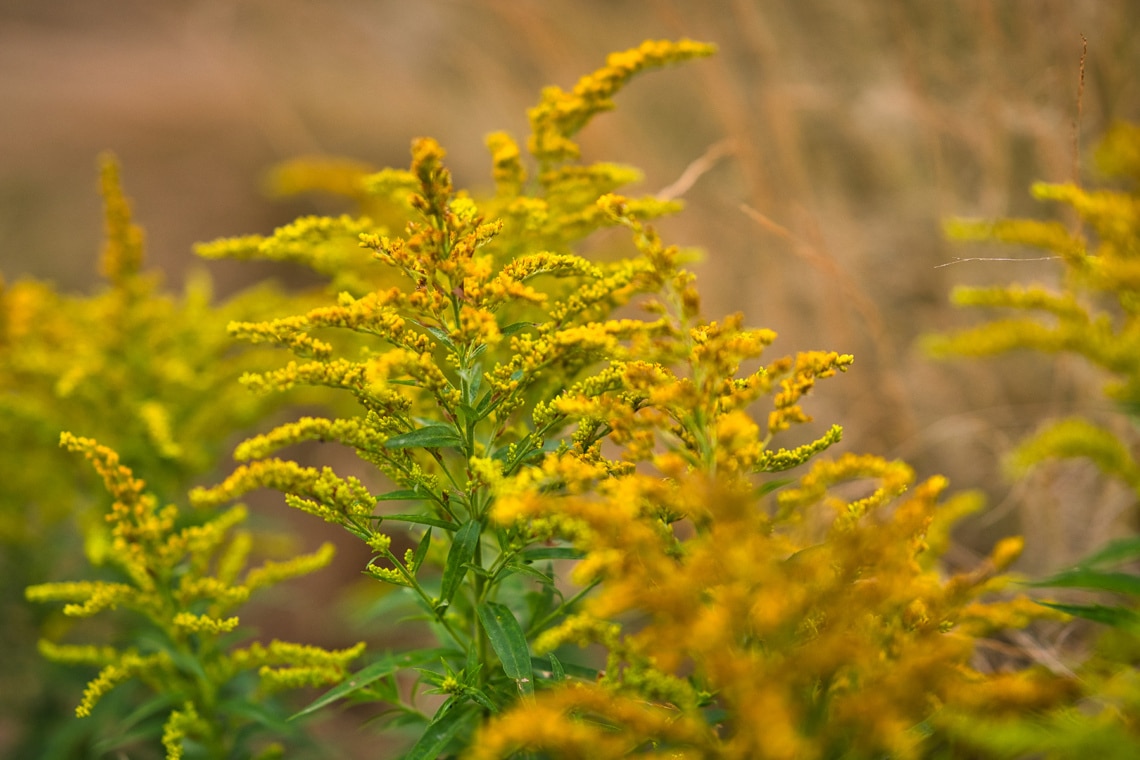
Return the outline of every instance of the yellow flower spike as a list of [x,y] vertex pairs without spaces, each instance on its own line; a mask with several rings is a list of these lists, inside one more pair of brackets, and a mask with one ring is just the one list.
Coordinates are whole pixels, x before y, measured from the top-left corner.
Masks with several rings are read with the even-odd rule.
[[1012,536],[1000,540],[993,550],[990,559],[996,571],[1001,572],[1005,570],[1019,558],[1024,549],[1024,538],[1020,536]]
[[82,453],[90,461],[102,478],[109,493],[119,501],[125,510],[136,506],[143,495],[144,483],[134,477],[130,469],[120,464],[119,455],[107,447],[102,446],[92,439],[78,437],[68,432],[63,432],[60,437],[60,445],[71,451]]
[[227,331],[233,336],[254,344],[267,343],[288,348],[300,357],[307,358],[328,358],[332,352],[332,346],[325,342],[313,338],[305,331],[311,326],[307,318],[299,316],[273,320],[268,322],[231,322]]
[[[373,449],[381,447],[385,438],[384,433],[356,419],[342,419],[332,420],[324,418],[303,417],[295,422],[282,425],[265,434],[244,441],[234,450],[234,460],[245,461],[264,458],[281,449],[305,441],[335,441],[344,445],[360,449]],[[405,400],[398,406],[405,410],[409,405]],[[391,423],[394,431],[397,420],[392,420]]]
[[448,203],[452,194],[451,174],[442,164],[446,153],[436,140],[429,138],[419,138],[413,141],[411,173],[419,180],[419,187],[410,199],[410,204],[427,218],[436,219],[444,219],[448,211]]
[[206,633],[215,634],[232,632],[238,625],[240,620],[236,617],[231,617],[224,619],[215,618],[208,615],[197,615],[187,612],[182,612],[175,615],[171,622],[176,629],[189,633]]
[[113,647],[108,646],[80,645],[59,645],[44,639],[37,641],[37,648],[40,654],[51,661],[66,664],[81,665],[94,665],[102,667],[118,660],[120,652]]
[[261,566],[250,570],[246,576],[244,584],[251,591],[279,583],[285,580],[310,574],[329,565],[335,555],[335,546],[327,542],[321,545],[317,551],[295,557],[285,561],[268,561]]
[[269,488],[310,498],[332,510],[334,514],[344,516],[371,516],[376,500],[356,477],[340,478],[328,467],[319,469],[301,466],[292,461],[269,459],[241,466],[220,485],[209,489],[198,488],[191,492],[191,501],[200,507],[217,506],[258,488]]
[[116,287],[121,288],[132,278],[138,276],[142,268],[144,234],[141,228],[133,224],[130,204],[123,192],[118,161],[111,153],[100,156],[100,184],[104,202],[106,242],[101,263],[102,272]]
[[334,262],[326,260],[324,244],[336,239],[355,240],[363,233],[371,233],[374,228],[372,221],[366,218],[355,218],[343,215],[337,218],[313,216],[302,217],[287,225],[276,230],[271,237],[249,236],[221,239],[207,243],[200,243],[195,246],[195,254],[210,259],[233,258],[238,260],[260,258],[268,260],[306,264],[321,272],[327,272]]
[[420,187],[419,180],[411,171],[387,168],[375,173],[369,174],[361,178],[360,183],[362,189],[367,195],[407,204],[410,196]]
[[390,550],[391,544],[391,537],[385,534],[379,533],[374,533],[369,538],[367,542],[368,547],[377,555],[384,555]]
[[220,608],[228,608],[242,604],[248,599],[252,587],[246,586],[238,586],[215,577],[184,577],[179,584],[174,596],[181,606],[188,607],[194,602],[201,599],[213,600]]
[[374,173],[374,168],[365,163],[350,159],[334,157],[314,156],[294,159],[277,164],[265,180],[265,187],[272,196],[287,197],[316,191],[353,198],[359,201],[365,196],[363,182],[364,178]]
[[180,709],[172,711],[163,728],[162,743],[166,751],[166,760],[180,760],[183,756],[183,741],[197,734],[209,731],[209,727],[201,718],[192,702],[185,702]]
[[715,52],[715,46],[684,40],[676,42],[662,41],[647,41],[637,48],[608,56],[606,66],[582,78],[569,93],[555,87],[544,88],[540,103],[528,112],[533,132],[528,142],[528,149],[543,165],[566,161],[578,157],[578,147],[571,139],[595,114],[613,108],[612,96],[635,74],[645,69],[709,55]]
[[488,135],[485,141],[492,158],[492,177],[495,183],[498,194],[504,197],[514,197],[518,195],[521,188],[526,179],[526,172],[521,162],[520,149],[514,139],[504,132],[499,131]]
[[207,523],[188,526],[171,537],[167,542],[172,546],[171,553],[173,555],[175,545],[182,552],[195,557],[211,555],[226,539],[227,535],[233,528],[246,520],[248,516],[248,509],[242,505],[237,505],[211,518]]
[[147,401],[139,409],[139,415],[156,450],[164,457],[170,459],[180,459],[184,454],[183,447],[175,441],[172,434],[170,414],[168,409],[158,401]]
[[87,718],[101,697],[123,681],[156,670],[160,670],[169,666],[169,657],[164,651],[142,657],[135,652],[125,652],[118,657],[117,661],[104,667],[96,677],[88,683],[81,702],[76,709],[76,716]]
[[299,385],[322,386],[347,390],[362,393],[367,392],[367,367],[364,363],[337,359],[329,361],[317,361],[300,364],[291,361],[284,369],[257,374],[242,375],[240,381],[255,392],[284,391]]

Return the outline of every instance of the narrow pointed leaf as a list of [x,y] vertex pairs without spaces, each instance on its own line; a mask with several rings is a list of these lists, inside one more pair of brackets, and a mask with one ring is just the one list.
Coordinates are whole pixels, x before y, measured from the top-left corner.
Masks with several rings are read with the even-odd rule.
[[414,573],[418,570],[426,556],[431,543],[432,529],[429,527],[414,551],[412,559],[411,572]]
[[481,524],[476,520],[471,520],[463,525],[456,533],[449,551],[441,580],[440,605],[445,606],[449,604],[457,591],[468,569],[467,565],[472,562],[481,531]]
[[478,607],[479,618],[495,652],[498,656],[508,677],[514,679],[521,693],[525,695],[533,694],[533,671],[531,659],[523,630],[511,611],[504,605],[493,602],[487,602]]
[[395,515],[383,515],[383,521],[399,521],[425,525],[440,528],[452,532],[458,531],[458,525],[439,518],[418,514],[395,514]]
[[421,500],[427,498],[427,494],[422,491],[414,489],[401,489],[384,494],[376,497],[376,501],[412,501]]
[[414,448],[461,448],[464,442],[453,426],[441,423],[422,427],[390,438],[384,443],[385,447],[391,449]]
[[517,563],[509,563],[502,568],[499,573],[499,578],[504,578],[516,573],[528,575],[539,580],[543,583],[550,584],[554,582],[553,578],[530,565]]
[[536,323],[532,322],[517,322],[500,328],[500,332],[505,338],[527,329],[534,327]]
[[561,663],[552,652],[548,656],[550,662],[552,674],[552,679],[557,682],[563,681],[566,677],[565,671]]
[[[596,681],[600,676],[598,669],[590,668],[572,663],[563,663],[559,661],[563,677],[568,675],[589,681]],[[542,672],[550,669],[552,678],[555,674],[552,667],[552,662],[546,657],[540,658],[532,656],[531,661],[532,667]]]
[[1118,628],[1134,628],[1140,625],[1140,615],[1136,611],[1124,608],[1099,605],[1079,605],[1044,602],[1038,602],[1042,605],[1071,615]]
[[408,653],[390,654],[385,656],[346,678],[343,682],[326,692],[300,711],[291,716],[288,720],[294,720],[320,709],[400,670],[417,666],[434,659],[439,656],[441,650],[433,649]]
[[1095,553],[1083,559],[1078,563],[1078,567],[1089,567],[1099,565],[1111,564],[1133,560],[1140,558],[1140,535],[1113,541]]
[[404,760],[435,760],[459,732],[469,723],[473,723],[478,714],[470,709],[464,709],[455,704],[454,697],[442,706],[416,743],[404,756]]
[[521,552],[519,556],[522,561],[529,562],[543,560],[551,560],[564,559],[569,560],[580,559],[585,555],[582,551],[573,547],[536,547],[538,548],[527,549]]
[[1080,588],[1105,591],[1140,596],[1140,576],[1128,573],[1116,572],[1106,572],[1079,567],[1064,571],[1045,579],[1027,584],[1035,587]]

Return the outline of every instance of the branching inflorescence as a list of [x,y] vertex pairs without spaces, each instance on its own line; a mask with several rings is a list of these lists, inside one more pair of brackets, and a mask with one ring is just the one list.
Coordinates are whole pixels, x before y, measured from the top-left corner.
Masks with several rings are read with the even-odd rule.
[[[290,351],[294,360],[245,372],[240,381],[261,398],[300,388],[331,390],[354,400],[353,412],[300,418],[242,442],[235,454],[243,463],[219,484],[191,492],[194,506],[212,510],[261,487],[283,492],[286,504],[349,531],[373,553],[363,572],[418,608],[439,645],[379,658],[348,678],[340,671],[358,651],[325,652],[278,644],[228,650],[221,642],[237,621],[226,612],[257,587],[316,567],[327,551],[240,574],[244,543],[223,538],[244,514],[238,507],[186,528],[176,507],[161,508],[107,448],[69,435],[63,443],[93,459],[116,500],[109,517],[124,584],[48,584],[28,591],[37,600],[71,601],[71,615],[120,604],[145,614],[170,636],[170,650],[54,649],[56,658],[103,665],[89,696],[127,677],[178,680],[188,652],[221,683],[239,669],[259,668],[272,682],[340,682],[303,714],[340,699],[384,701],[400,719],[422,729],[408,756],[419,759],[463,751],[478,759],[537,753],[558,757],[620,757],[631,753],[736,758],[920,757],[950,741],[941,731],[951,718],[1050,705],[1070,692],[1069,683],[1037,670],[987,675],[970,667],[975,639],[1050,613],[1022,598],[982,599],[1007,583],[1003,572],[1020,550],[1019,539],[1005,539],[980,569],[946,578],[935,567],[954,519],[977,505],[970,495],[943,499],[944,478],[918,481],[908,465],[871,456],[817,457],[842,437],[838,425],[797,444],[791,431],[812,420],[802,405],[818,381],[848,370],[853,357],[827,350],[768,359],[775,332],[746,327],[740,314],[707,321],[683,250],[664,244],[650,222],[681,207],[677,201],[619,194],[640,175],[624,165],[581,163],[575,136],[639,71],[712,54],[709,44],[653,41],[619,54],[568,91],[548,87],[533,110],[526,152],[505,132],[488,136],[494,191],[484,198],[453,187],[443,148],[429,137],[413,141],[410,169],[378,171],[346,161],[294,162],[274,175],[279,191],[335,190],[369,210],[364,216],[306,217],[271,234],[204,243],[202,256],[299,262],[329,277],[340,295],[290,314],[231,321],[232,337]],[[282,452],[306,440],[341,443],[374,468],[377,477],[349,476],[292,461]],[[178,757],[181,736],[202,736],[212,726],[210,694],[195,693],[166,723],[168,756]],[[633,239],[630,256],[586,259],[576,252],[582,239],[602,228],[625,229]],[[445,701],[431,703],[401,689],[396,676],[406,670]]]

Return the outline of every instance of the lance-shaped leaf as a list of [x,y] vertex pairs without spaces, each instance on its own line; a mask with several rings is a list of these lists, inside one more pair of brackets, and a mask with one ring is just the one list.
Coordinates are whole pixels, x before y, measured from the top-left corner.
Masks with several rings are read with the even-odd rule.
[[410,570],[413,574],[418,570],[426,556],[431,543],[432,531],[430,527],[424,534],[421,540],[414,551]]
[[338,685],[326,692],[300,711],[291,716],[289,720],[294,720],[309,714],[372,684],[376,681],[393,674],[400,670],[417,666],[441,656],[448,650],[430,649],[408,653],[388,654],[359,671],[351,675]]
[[478,717],[478,713],[457,703],[457,699],[453,697],[443,704],[416,743],[404,756],[404,760],[435,760],[451,741],[466,725],[474,723]]
[[462,448],[464,441],[452,425],[444,423],[431,424],[390,438],[384,444],[386,448],[394,449],[413,448]]
[[508,677],[515,680],[521,694],[526,695],[533,694],[533,672],[531,659],[523,630],[511,611],[504,605],[493,602],[486,602],[478,608],[479,618],[494,650],[498,656]]
[[463,525],[456,533],[448,554],[442,577],[440,597],[437,605],[441,608],[448,606],[458,589],[468,570],[468,565],[472,562],[479,540],[482,527],[478,520],[471,520]]

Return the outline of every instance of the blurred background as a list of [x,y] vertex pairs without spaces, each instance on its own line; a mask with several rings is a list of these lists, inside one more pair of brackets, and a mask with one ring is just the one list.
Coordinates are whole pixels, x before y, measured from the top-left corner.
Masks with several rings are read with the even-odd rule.
[[[645,170],[638,194],[666,189],[694,165],[707,170],[685,192],[686,212],[661,224],[666,240],[706,251],[697,268],[709,318],[736,311],[781,335],[772,356],[817,347],[855,354],[852,372],[822,384],[808,406],[821,423],[845,426],[844,449],[907,459],[922,476],[945,473],[955,488],[985,490],[990,509],[964,526],[952,561],[969,562],[1002,535],[1024,531],[1030,544],[1021,568],[1040,573],[1067,563],[1124,529],[1132,519],[1130,500],[1078,465],[1065,465],[1016,484],[1004,476],[1000,459],[1013,443],[1050,416],[1101,409],[1100,380],[1074,361],[1027,355],[982,362],[932,362],[915,347],[920,334],[971,324],[980,315],[952,311],[947,296],[953,285],[1054,279],[1050,262],[961,261],[954,257],[1039,257],[1036,251],[955,245],[942,239],[944,217],[1048,216],[1054,211],[1029,199],[1033,180],[1096,182],[1091,149],[1112,120],[1140,120],[1140,5],[1133,0],[455,0],[245,0],[126,1],[0,0],[0,271],[8,282],[31,276],[77,293],[95,289],[102,228],[95,167],[96,154],[110,148],[123,162],[125,186],[147,235],[149,260],[175,289],[196,268],[210,269],[223,296],[273,271],[249,265],[196,261],[190,246],[220,236],[269,232],[300,214],[348,209],[319,200],[269,200],[261,189],[265,172],[278,161],[311,154],[343,155],[381,166],[406,167],[412,137],[434,135],[447,149],[457,185],[478,189],[491,183],[483,136],[500,128],[525,138],[527,110],[545,84],[569,87],[615,52],[650,38],[688,37],[718,44],[719,56],[640,77],[617,97],[618,111],[601,116],[581,134],[584,159],[619,161]],[[337,564],[353,577],[360,559],[344,554]]]

